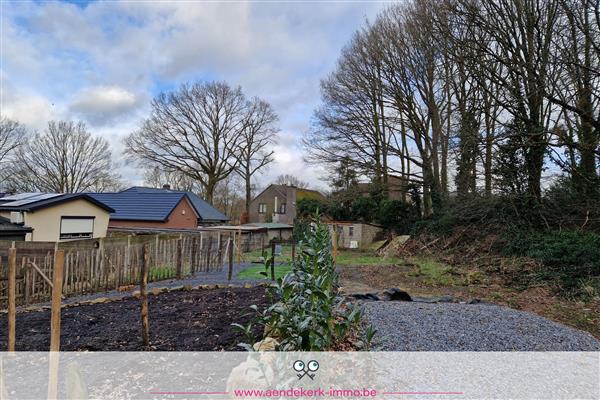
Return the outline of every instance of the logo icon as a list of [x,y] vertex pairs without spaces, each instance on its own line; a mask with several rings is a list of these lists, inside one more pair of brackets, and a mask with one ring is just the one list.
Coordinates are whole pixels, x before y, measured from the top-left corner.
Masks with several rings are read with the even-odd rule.
[[301,380],[304,376],[308,376],[311,380],[315,378],[316,372],[319,368],[319,363],[315,360],[311,360],[307,363],[301,360],[298,360],[293,363],[293,368],[297,373],[299,380]]

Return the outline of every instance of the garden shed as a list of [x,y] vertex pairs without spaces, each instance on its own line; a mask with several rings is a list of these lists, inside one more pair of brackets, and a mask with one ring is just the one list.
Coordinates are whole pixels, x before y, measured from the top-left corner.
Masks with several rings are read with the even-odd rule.
[[380,226],[375,225],[358,221],[332,221],[327,223],[332,236],[335,229],[337,233],[337,242],[338,248],[357,249],[366,249],[382,234],[383,230]]

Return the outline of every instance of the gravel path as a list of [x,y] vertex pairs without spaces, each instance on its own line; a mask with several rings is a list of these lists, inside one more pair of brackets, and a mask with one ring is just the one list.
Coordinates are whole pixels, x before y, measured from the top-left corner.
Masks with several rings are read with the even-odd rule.
[[378,332],[374,341],[374,349],[385,351],[600,351],[600,341],[589,334],[548,320],[536,315],[490,304],[471,304],[443,303],[431,304],[411,302],[377,301],[375,302],[362,302],[365,318]]

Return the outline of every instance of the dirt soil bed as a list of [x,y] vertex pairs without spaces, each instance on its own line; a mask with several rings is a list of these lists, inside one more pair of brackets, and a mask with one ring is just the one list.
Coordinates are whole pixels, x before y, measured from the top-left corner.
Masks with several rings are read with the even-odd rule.
[[[252,311],[248,307],[253,304],[263,306],[268,303],[264,287],[252,288],[210,289],[188,291],[177,291],[149,296],[150,349],[144,348],[141,342],[140,301],[133,298],[105,303],[67,308],[62,309],[61,350],[68,351],[134,351],[149,350],[172,351],[195,351],[244,350],[236,345],[245,338],[230,325],[234,322],[244,324],[250,320]],[[50,318],[50,311],[21,313],[17,315],[16,330],[16,351],[45,351],[49,350]],[[0,318],[0,351],[7,351],[7,317],[5,313]]]

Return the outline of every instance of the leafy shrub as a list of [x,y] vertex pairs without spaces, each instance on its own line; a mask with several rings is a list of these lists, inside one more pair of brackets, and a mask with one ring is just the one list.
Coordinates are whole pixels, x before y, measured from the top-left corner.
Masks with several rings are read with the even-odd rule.
[[[269,336],[275,337],[279,343],[279,350],[288,351],[320,351],[333,348],[344,340],[351,328],[358,324],[361,316],[359,310],[344,303],[342,297],[337,294],[338,278],[331,253],[331,238],[326,225],[316,222],[314,231],[306,234],[299,244],[299,255],[292,265],[292,271],[269,288],[271,299],[278,301],[262,311],[257,310],[256,306],[252,306],[259,314],[255,323],[265,326]],[[236,326],[245,333],[253,332],[251,327]],[[265,267],[267,271],[270,266],[271,260],[267,260]],[[245,348],[251,349],[246,343]]]
[[293,238],[295,242],[297,242],[308,234],[310,233],[311,228],[309,219],[300,217],[294,218]]
[[401,234],[409,233],[411,228],[418,219],[419,217],[415,207],[405,202],[398,200],[383,200],[380,205],[377,211],[377,222],[386,229],[393,230]]
[[352,212],[352,216],[354,220],[360,220],[366,222],[370,222],[375,220],[377,215],[378,203],[373,197],[360,197],[353,201],[351,206]]
[[578,290],[583,280],[600,277],[600,235],[592,233],[587,233],[572,231],[559,232],[525,232],[517,235],[509,241],[503,251],[504,255],[511,256],[525,256],[542,262],[544,268],[537,274],[543,279],[557,279],[564,288],[570,290]]
[[297,215],[301,217],[308,217],[315,214],[319,212],[323,213],[326,207],[325,203],[317,199],[309,198],[302,198],[297,201]]
[[350,220],[353,218],[351,209],[346,203],[342,202],[335,201],[335,199],[331,199],[328,203],[327,207],[324,211],[325,215],[326,214],[334,220],[342,221],[345,220]]

